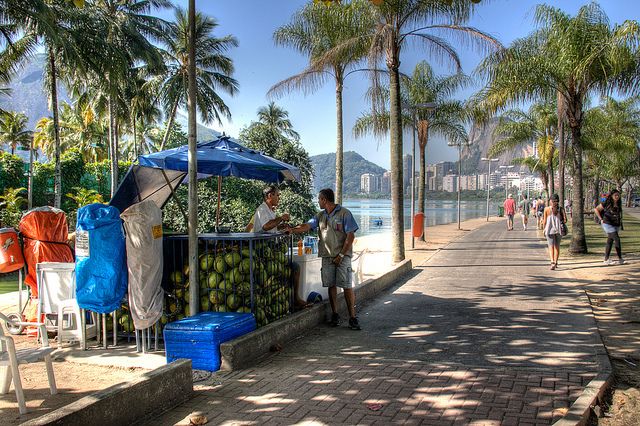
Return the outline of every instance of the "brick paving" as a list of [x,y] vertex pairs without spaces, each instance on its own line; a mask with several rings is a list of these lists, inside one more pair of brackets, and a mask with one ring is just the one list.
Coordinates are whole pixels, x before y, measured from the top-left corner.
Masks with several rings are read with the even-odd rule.
[[543,245],[534,231],[506,233],[499,222],[483,228],[450,245],[396,287],[369,304],[359,307],[364,331],[354,332],[344,328],[319,327],[249,369],[214,374],[196,384],[194,397],[187,403],[149,420],[148,424],[189,424],[189,416],[196,414],[206,415],[210,424],[234,425],[311,424],[542,425],[549,424],[561,417],[598,371],[595,355],[595,325],[585,295],[572,288],[563,271],[549,271]]

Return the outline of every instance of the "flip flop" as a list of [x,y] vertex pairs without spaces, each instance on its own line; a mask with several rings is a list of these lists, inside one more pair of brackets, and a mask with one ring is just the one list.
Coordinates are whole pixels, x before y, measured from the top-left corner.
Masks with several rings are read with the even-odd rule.
[[309,308],[313,306],[314,305],[312,303],[304,302],[299,303],[297,301],[294,306],[295,306],[296,310],[301,310]]

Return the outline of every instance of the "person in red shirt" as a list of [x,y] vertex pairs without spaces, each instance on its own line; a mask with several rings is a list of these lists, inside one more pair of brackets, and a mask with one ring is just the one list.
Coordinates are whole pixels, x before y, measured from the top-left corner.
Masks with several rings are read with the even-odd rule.
[[512,194],[509,194],[507,199],[504,202],[504,210],[507,217],[507,230],[509,231],[513,230],[513,225],[514,217],[516,209],[516,204]]

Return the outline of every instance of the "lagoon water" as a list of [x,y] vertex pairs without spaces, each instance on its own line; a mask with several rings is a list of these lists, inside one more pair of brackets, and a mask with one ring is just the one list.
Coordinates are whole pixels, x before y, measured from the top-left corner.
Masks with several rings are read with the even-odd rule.
[[[365,235],[391,232],[391,199],[344,199],[342,205],[351,211],[360,228],[356,234],[360,236]],[[426,200],[425,221],[427,227],[437,225],[457,222],[457,200]],[[461,201],[461,221],[486,216],[486,201]],[[405,229],[410,229],[411,204],[410,199],[406,199],[404,205]],[[490,215],[495,216],[497,211],[498,202],[491,202],[490,207]],[[382,219],[382,224],[378,225],[380,219]]]

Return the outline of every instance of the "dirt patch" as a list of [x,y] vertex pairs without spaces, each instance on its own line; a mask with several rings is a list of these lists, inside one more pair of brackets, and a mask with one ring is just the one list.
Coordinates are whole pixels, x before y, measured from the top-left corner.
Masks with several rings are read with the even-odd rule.
[[[75,401],[89,394],[116,384],[133,380],[148,371],[143,369],[108,367],[83,364],[60,360],[54,360],[53,366],[58,390],[57,395],[50,395],[44,362],[20,365],[20,371],[28,413],[20,416],[13,385],[8,394],[0,395],[0,415],[2,425],[17,425],[28,420],[35,418]],[[35,338],[23,335],[13,337],[17,349],[37,346]]]
[[564,259],[576,280],[585,290],[589,298],[597,322],[598,328],[612,364],[615,381],[609,398],[603,403],[605,410],[599,419],[594,419],[593,424],[610,426],[617,425],[640,425],[640,259],[637,254],[627,254],[625,265],[605,266],[600,256],[577,257]]

